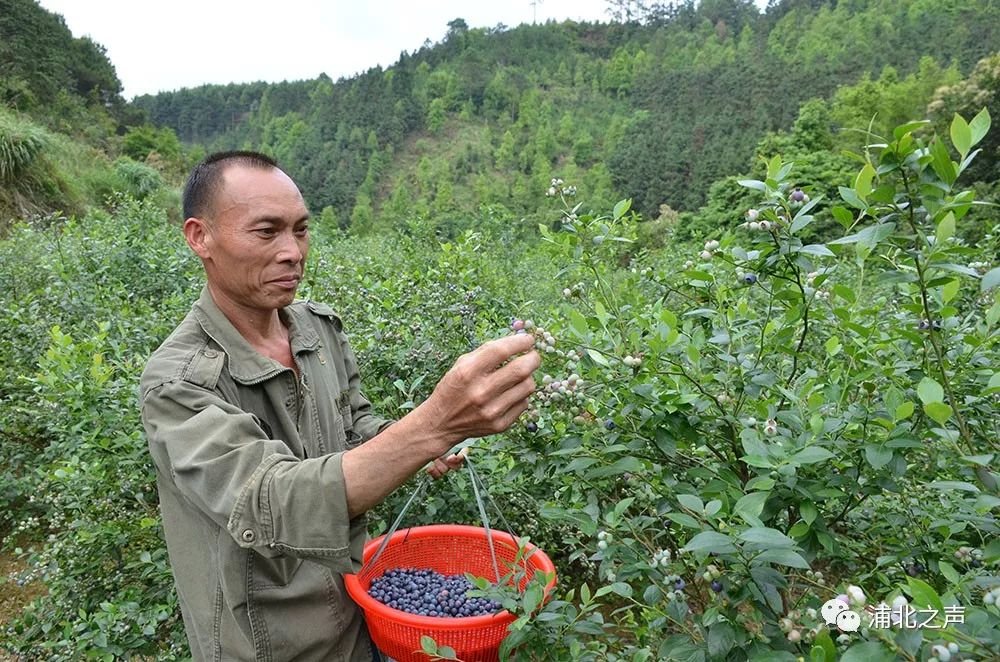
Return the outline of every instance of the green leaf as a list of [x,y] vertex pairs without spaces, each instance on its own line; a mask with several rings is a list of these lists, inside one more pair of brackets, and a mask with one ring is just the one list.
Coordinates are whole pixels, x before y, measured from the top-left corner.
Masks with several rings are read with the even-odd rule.
[[944,490],[959,490],[977,493],[981,490],[973,484],[963,481],[934,481],[928,484],[928,487]]
[[874,168],[867,162],[859,172],[855,180],[854,189],[860,199],[865,201],[872,190],[872,182],[876,174]]
[[878,469],[886,465],[891,461],[893,454],[893,450],[880,444],[869,443],[865,445],[865,450],[866,458],[873,468]]
[[894,129],[894,139],[899,140],[906,134],[929,125],[931,121],[927,120],[920,120],[918,121],[912,121],[902,125],[898,126]]
[[614,207],[613,212],[614,219],[617,220],[621,218],[624,214],[628,212],[631,207],[632,203],[631,199],[620,200]]
[[947,580],[953,584],[956,584],[960,582],[961,578],[956,569],[949,563],[944,561],[939,561],[939,567],[942,574]]
[[956,166],[951,160],[946,147],[940,139],[934,142],[931,148],[931,153],[932,159],[931,164],[934,171],[943,182],[951,186],[957,178]]
[[759,517],[763,509],[765,503],[770,494],[769,492],[754,492],[743,496],[739,499],[734,507],[734,512],[738,514],[748,514],[754,517]]
[[723,657],[736,645],[736,632],[732,625],[725,622],[721,622],[710,625],[707,639],[709,654],[714,659]]
[[672,512],[665,515],[668,519],[688,528],[698,529],[702,528],[702,525],[690,515],[686,513]]
[[986,273],[983,277],[980,286],[980,290],[984,293],[1000,285],[1000,267],[995,267]]
[[956,149],[960,154],[964,158],[971,148],[972,142],[972,136],[970,128],[968,124],[962,116],[956,113],[951,124],[950,131],[951,140]]
[[741,186],[762,192],[766,192],[767,188],[766,184],[764,182],[757,180],[738,180],[738,184]]
[[969,125],[971,137],[970,146],[974,146],[979,143],[989,130],[991,123],[991,118],[987,108],[985,106],[971,121]]
[[533,612],[539,605],[544,597],[542,585],[537,583],[530,583],[525,590],[521,597],[521,606],[524,613],[529,614]]
[[[833,642],[828,629],[822,628],[813,641],[817,645],[813,647],[814,652],[816,648],[821,647],[826,656],[825,662],[836,662],[837,653],[835,644]],[[814,655],[812,662],[817,662]]]
[[863,210],[867,209],[867,204],[860,198],[858,196],[854,189],[841,186],[838,188],[841,198],[851,206],[857,208],[855,209]]
[[597,478],[624,474],[625,473],[635,473],[645,469],[642,461],[635,457],[629,456],[620,459],[610,465],[594,469],[588,472],[588,477]]
[[752,527],[741,532],[738,537],[742,540],[750,543],[776,547],[791,547],[795,546],[795,541],[779,531],[775,529],[764,527]]
[[599,352],[591,348],[588,348],[587,351],[588,356],[596,363],[600,365],[605,367],[609,366],[608,360]]
[[923,406],[924,412],[933,420],[942,425],[950,419],[952,415],[952,410],[950,406],[942,402],[930,402]]
[[422,651],[426,654],[431,655],[435,655],[438,651],[436,643],[432,637],[426,635],[420,636],[420,643]]
[[924,377],[918,385],[917,390],[918,395],[923,403],[942,402],[944,398],[944,392],[942,386],[932,378],[928,377]]
[[754,564],[767,562],[802,569],[809,569],[810,567],[807,561],[798,553],[790,549],[784,548],[766,550],[754,558]]
[[896,407],[894,414],[894,420],[897,422],[910,417],[913,413],[915,409],[915,404],[911,401],[907,401]]
[[440,657],[449,660],[458,660],[457,655],[455,649],[449,646],[445,645],[440,647],[439,648],[437,654]]
[[941,221],[937,226],[936,237],[936,244],[941,245],[954,235],[956,226],[954,214],[950,211]]
[[569,323],[572,330],[576,333],[578,337],[585,337],[588,335],[589,329],[587,322],[583,315],[575,309],[572,309],[569,314]]
[[789,536],[796,539],[804,537],[810,531],[810,526],[807,522],[800,520],[793,525],[789,531]]
[[601,597],[609,593],[615,593],[624,597],[632,597],[632,589],[630,585],[624,582],[616,582],[599,588],[595,594],[595,597]]
[[956,297],[960,289],[960,281],[957,279],[952,279],[943,285],[941,289],[943,303],[947,303]]
[[800,465],[811,464],[821,462],[834,457],[833,453],[827,449],[820,446],[808,446],[791,457],[791,461]]
[[835,257],[835,254],[823,244],[812,244],[803,246],[798,249],[798,252],[816,256],[829,257]]
[[731,553],[736,551],[736,547],[733,544],[732,540],[729,536],[713,531],[704,531],[694,536],[683,548],[686,551],[712,553]]
[[848,649],[840,659],[840,662],[894,662],[897,658],[895,654],[876,641],[868,641],[855,644]]
[[908,591],[913,598],[912,603],[916,608],[927,607],[935,609],[943,613],[943,605],[940,597],[930,585],[920,579],[907,577]]
[[697,496],[688,494],[678,494],[677,497],[678,501],[687,509],[700,513],[703,511],[704,507],[702,500]]
[[846,229],[853,223],[854,218],[850,211],[841,206],[834,206],[831,210],[831,212],[839,224]]
[[812,501],[804,500],[799,504],[799,510],[803,520],[811,524],[813,523],[818,515],[818,510],[816,506]]

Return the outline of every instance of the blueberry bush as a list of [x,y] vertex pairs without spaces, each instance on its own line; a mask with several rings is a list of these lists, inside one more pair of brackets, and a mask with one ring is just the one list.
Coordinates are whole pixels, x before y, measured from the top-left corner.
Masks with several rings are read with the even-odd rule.
[[[997,525],[1000,367],[1000,226],[965,229],[994,216],[961,182],[990,126],[986,111],[967,120],[956,115],[943,137],[925,123],[907,123],[855,154],[857,172],[838,186],[801,180],[795,164],[773,156],[760,164],[761,179],[739,181],[734,199],[753,199],[753,207],[728,209],[729,222],[696,244],[668,240],[656,251],[640,247],[640,219],[626,200],[607,210],[590,211],[570,183],[551,180],[552,221],[535,228],[488,208],[474,227],[443,244],[418,222],[397,233],[351,238],[332,228],[317,230],[301,296],[330,302],[340,312],[359,359],[366,392],[380,414],[399,417],[418,404],[459,354],[500,333],[534,333],[544,360],[529,412],[508,433],[475,442],[470,451],[502,524],[546,551],[556,564],[559,580],[547,602],[533,583],[520,596],[482,586],[482,595],[519,614],[502,653],[512,660],[987,660],[1000,656],[1000,532]],[[23,659],[184,659],[188,654],[160,526],[152,468],[141,433],[135,391],[144,360],[182,317],[201,287],[200,266],[153,200],[119,197],[110,209],[79,219],[48,216],[15,227],[0,243],[0,365],[0,525],[6,550],[27,565],[12,581],[44,583],[46,591],[0,633],[0,645]],[[470,481],[462,471],[432,485],[405,524],[480,522]],[[835,599],[864,616],[858,632],[842,632],[824,622],[824,605]],[[384,531],[413,488],[405,485],[372,515],[372,535]],[[937,611],[925,627],[907,627],[906,613]],[[815,244],[814,223],[841,230]],[[430,640],[423,643],[429,658],[453,659]]]

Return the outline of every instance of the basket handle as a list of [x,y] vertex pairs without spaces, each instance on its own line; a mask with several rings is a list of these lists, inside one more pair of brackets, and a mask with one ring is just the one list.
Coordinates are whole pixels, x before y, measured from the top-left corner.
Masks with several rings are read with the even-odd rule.
[[[497,583],[500,583],[500,575],[492,532],[484,501],[479,488],[496,510],[512,538],[516,538],[499,507],[486,490],[485,485],[481,480],[476,472],[470,459],[466,455],[465,464],[469,472],[477,507],[487,536],[491,559]],[[382,541],[371,559],[362,565],[362,570],[367,566],[374,564],[384,551],[388,544],[390,539],[401,523],[405,514],[417,497],[425,488],[430,477],[425,473],[418,482],[417,486],[403,507],[390,528],[384,535]],[[463,445],[469,445],[473,440],[466,440]],[[521,560],[527,570],[526,558]]]

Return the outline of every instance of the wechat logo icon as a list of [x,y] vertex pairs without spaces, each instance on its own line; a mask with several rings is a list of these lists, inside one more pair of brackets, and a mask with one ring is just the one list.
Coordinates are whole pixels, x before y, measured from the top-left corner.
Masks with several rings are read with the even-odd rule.
[[839,599],[835,598],[828,601],[822,606],[820,611],[825,622],[828,626],[835,626],[842,632],[857,632],[861,626],[861,618],[858,613],[850,610],[847,603]]

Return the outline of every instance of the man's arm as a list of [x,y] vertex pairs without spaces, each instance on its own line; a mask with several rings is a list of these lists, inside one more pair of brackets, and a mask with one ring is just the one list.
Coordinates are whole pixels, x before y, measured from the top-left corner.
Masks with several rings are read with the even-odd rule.
[[[352,518],[372,508],[427,463],[438,458],[458,442],[470,437],[480,437],[505,431],[528,406],[527,398],[536,389],[532,374],[540,364],[540,357],[532,349],[533,337],[526,334],[505,337],[488,343],[461,357],[436,386],[431,396],[413,411],[364,444],[345,453],[342,461],[348,511]],[[513,356],[522,352],[529,353],[506,362]]]
[[299,460],[282,440],[269,439],[255,418],[208,389],[181,379],[150,388],[142,400],[142,419],[157,471],[195,506],[223,528],[239,545],[271,558],[281,553],[314,559],[341,573],[353,571],[350,543],[364,520],[353,521],[348,511],[342,463],[344,452]]

